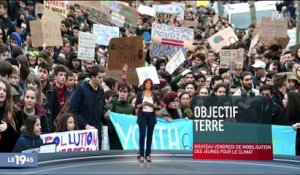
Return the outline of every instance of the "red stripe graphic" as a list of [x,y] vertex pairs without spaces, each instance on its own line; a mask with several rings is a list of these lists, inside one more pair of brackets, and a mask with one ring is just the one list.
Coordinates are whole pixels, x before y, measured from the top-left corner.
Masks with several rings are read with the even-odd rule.
[[184,43],[184,41],[180,40],[170,39],[166,38],[162,38],[162,41],[173,42],[180,43]]
[[193,146],[193,158],[196,159],[207,159],[212,160],[210,159],[221,160],[273,160],[273,157],[272,144],[267,143],[265,144],[259,143],[261,144],[245,143],[194,143]]
[[180,44],[169,42],[162,42],[162,44],[176,46],[183,47],[184,45],[185,44]]

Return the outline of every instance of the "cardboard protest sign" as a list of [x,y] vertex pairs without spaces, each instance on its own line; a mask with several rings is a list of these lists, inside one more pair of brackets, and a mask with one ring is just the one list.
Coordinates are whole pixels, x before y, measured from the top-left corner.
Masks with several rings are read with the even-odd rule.
[[218,32],[207,39],[211,47],[214,51],[218,52],[220,51],[222,47],[231,45],[238,41],[238,39],[232,28],[228,27]]
[[98,24],[102,24],[110,26],[111,24],[111,16],[108,14],[104,13],[101,11],[94,8],[87,8],[86,12],[89,14],[88,19],[93,22]]
[[134,8],[125,6],[125,5],[120,4],[121,6],[120,12],[119,13],[125,17],[125,22],[132,26],[137,26],[137,23],[139,14]]
[[109,71],[114,70],[121,70],[124,64],[130,65],[128,67],[127,79],[129,82],[133,84],[137,84],[138,77],[137,76],[135,70],[136,67],[140,67],[143,66],[144,62],[143,55],[143,38],[141,36],[137,37],[117,38],[112,38],[109,43],[109,50],[108,69]]
[[184,53],[186,53],[188,49],[186,48],[181,47],[177,46],[165,45],[157,43],[151,43],[150,48],[150,57],[163,57],[172,58],[179,50],[183,50]]
[[63,1],[56,1],[44,0],[44,8],[45,8],[49,9],[55,13],[64,17],[67,18],[68,10],[68,6],[67,2]]
[[244,51],[243,49],[239,49],[225,50],[222,49],[220,52],[219,57],[220,55],[220,68],[231,69],[242,69],[243,67]]
[[35,6],[35,16],[38,16],[38,14],[43,14],[44,5],[40,3],[36,3]]
[[169,13],[176,14],[179,20],[184,20],[184,9],[178,4],[169,4],[165,5],[153,5],[153,9],[154,8],[156,12],[164,12]]
[[192,45],[194,38],[194,29],[178,27],[173,26],[169,25],[161,24],[153,24],[152,28],[152,32],[151,34],[152,38],[152,42],[169,45],[188,48],[194,46]]
[[139,85],[142,85],[144,80],[148,78],[150,78],[153,82],[153,84],[160,84],[160,83],[157,72],[156,68],[153,66],[149,66],[151,67],[142,67],[136,68],[136,70],[139,80]]
[[155,17],[155,15],[156,13],[154,8],[147,6],[146,6],[140,4],[138,8],[138,12],[141,14],[150,16]]
[[199,7],[199,6],[208,7],[210,2],[207,0],[197,0],[196,2],[196,6]]
[[51,10],[47,8],[44,8],[43,11],[42,19],[52,20],[61,21],[65,19],[63,16],[59,15],[56,13],[55,13]]
[[175,15],[171,13],[160,12],[156,12],[156,22],[159,24],[165,24],[170,25],[174,24]]
[[112,12],[111,15],[111,23],[115,25],[120,27],[124,27],[125,19],[126,18],[122,15],[115,12]]
[[42,134],[41,137],[43,141],[44,144],[53,143],[57,144],[56,145],[56,151],[59,152],[78,152],[91,151],[95,151],[99,150],[99,145],[98,130],[96,129],[91,129],[87,130],[80,130],[65,132],[58,132],[47,134]]
[[94,35],[96,38],[96,43],[99,45],[109,46],[109,42],[111,38],[118,38],[119,36],[119,29],[118,27],[114,27],[102,25],[94,24],[93,27],[93,31]]
[[262,17],[261,20],[261,24],[264,24],[260,26],[260,28],[259,35],[262,37],[286,37],[287,35],[287,31],[288,27],[287,24],[287,20],[283,19],[272,19],[269,17]]
[[35,47],[38,47],[43,46],[43,45],[45,42],[47,46],[63,46],[63,44],[60,29],[60,21],[54,20],[48,20],[44,19],[42,20],[34,20],[30,21],[31,36],[32,42]]
[[187,27],[185,28],[193,27],[195,28],[200,24],[196,21],[184,20],[182,24],[181,23],[181,27]]
[[95,53],[95,48],[96,40],[93,34],[88,33],[84,32],[79,32],[78,49],[78,59],[85,60],[89,60],[94,61]]
[[170,73],[170,75],[185,61],[185,57],[183,52],[181,51],[183,50],[179,50],[169,61],[166,66],[166,71]]

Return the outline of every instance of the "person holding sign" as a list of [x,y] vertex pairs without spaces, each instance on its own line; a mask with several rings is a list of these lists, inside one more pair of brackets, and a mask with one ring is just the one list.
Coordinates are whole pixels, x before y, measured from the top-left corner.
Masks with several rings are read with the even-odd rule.
[[146,134],[146,129],[147,131],[146,154],[146,158],[147,162],[151,162],[151,156],[150,158],[151,151],[152,139],[153,135],[154,127],[156,123],[157,122],[155,113],[155,109],[159,107],[159,102],[158,98],[152,93],[153,83],[151,79],[145,79],[142,85],[143,92],[136,93],[138,94],[137,95],[135,107],[138,118],[137,121],[139,128],[139,132],[140,136],[139,141],[139,148],[140,154],[139,159],[140,163],[143,163],[145,159],[144,146]]

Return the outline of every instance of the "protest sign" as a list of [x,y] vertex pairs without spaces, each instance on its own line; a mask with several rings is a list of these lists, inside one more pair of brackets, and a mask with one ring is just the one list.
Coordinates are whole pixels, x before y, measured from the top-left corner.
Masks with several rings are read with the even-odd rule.
[[111,23],[117,26],[122,27],[124,26],[125,21],[125,17],[122,15],[115,12],[112,12],[111,15]]
[[244,51],[243,49],[239,49],[225,50],[222,49],[220,52],[219,57],[220,55],[220,68],[229,69],[242,69],[243,67]]
[[145,6],[140,4],[138,8],[138,12],[141,14],[150,16],[155,17],[155,13],[157,13],[154,11],[156,10],[151,7],[147,6]]
[[142,85],[144,80],[150,78],[153,82],[153,84],[160,84],[160,83],[157,72],[156,68],[153,66],[149,66],[151,67],[142,67],[136,68],[136,70],[139,80],[139,85]]
[[259,34],[261,37],[286,37],[287,35],[287,20],[283,19],[272,19],[269,17],[263,17],[261,18],[261,22],[262,26],[261,24]]
[[38,14],[43,14],[44,5],[40,3],[36,3],[35,6],[35,16],[38,16]]
[[193,46],[192,43],[193,43],[194,35],[194,29],[178,27],[173,26],[164,24],[155,24],[157,23],[153,24],[152,29],[151,38],[152,36],[152,42],[169,45],[188,48]]
[[68,10],[68,4],[66,2],[62,1],[53,1],[45,0],[44,3],[44,8],[45,8],[49,9],[55,13],[64,17],[67,18]]
[[111,25],[111,17],[110,15],[99,10],[94,8],[87,8],[86,12],[89,14],[88,19],[93,22],[99,24],[103,24],[109,26]]
[[199,6],[208,7],[210,2],[207,0],[197,0],[196,2],[196,6],[199,7]]
[[[157,118],[157,123],[154,129],[152,147],[155,150],[192,150],[193,138],[193,127],[192,120],[178,119],[168,122],[164,119],[160,118]],[[139,149],[139,130],[138,126],[136,122],[137,118],[136,116],[130,115],[121,114],[110,112],[109,115],[112,122],[116,130],[124,150],[135,150]],[[291,155],[295,156],[295,147],[296,131],[289,126],[284,126],[272,125],[272,136],[273,154],[282,155]],[[234,135],[231,136],[234,137]]]
[[94,61],[95,53],[95,45],[96,43],[94,35],[89,33],[83,32],[79,32],[78,49],[78,59],[85,60],[87,60]]
[[169,61],[166,66],[166,71],[170,73],[170,76],[177,68],[178,67],[185,61],[185,57],[184,54],[181,49],[169,60]]
[[65,132],[58,132],[47,134],[42,134],[41,137],[43,141],[44,144],[53,143],[57,144],[56,145],[56,151],[59,152],[78,152],[91,151],[95,151],[99,150],[98,130],[96,129],[90,129],[88,130],[80,130]]
[[165,57],[172,58],[179,50],[183,50],[184,54],[186,53],[188,49],[186,48],[181,47],[177,46],[165,45],[157,43],[153,43],[153,41],[150,46],[150,57]]
[[153,5],[153,9],[154,8],[156,12],[164,12],[169,13],[176,14],[178,18],[178,20],[184,20],[184,9],[178,4],[167,4],[165,5]]
[[122,7],[121,8],[119,13],[125,17],[125,22],[131,26],[136,27],[137,25],[138,18],[139,14],[134,8],[125,6],[126,5],[120,4],[118,4]]
[[115,38],[111,39],[109,43],[109,50],[108,69],[109,71],[114,70],[121,70],[124,64],[125,64],[129,65],[128,69],[127,78],[129,82],[133,84],[137,84],[138,83],[138,79],[135,68],[143,66],[144,62],[143,55],[143,38],[141,36],[137,37]]
[[195,28],[200,24],[196,21],[184,20],[182,24],[181,23],[181,27],[187,27],[185,28],[193,27]]
[[171,13],[160,12],[156,12],[156,22],[159,24],[165,24],[170,25],[174,24],[174,17],[176,16]]
[[44,19],[42,20],[36,20],[30,21],[31,36],[32,42],[35,47],[39,47],[46,43],[47,46],[63,46],[63,45],[60,28],[60,21],[54,20],[48,20]]
[[228,27],[218,32],[207,39],[211,47],[215,52],[219,52],[220,51],[222,47],[231,45],[238,41],[238,39],[232,28]]
[[119,36],[119,29],[118,27],[114,27],[102,25],[94,24],[93,27],[93,31],[94,35],[96,38],[96,43],[99,45],[109,46],[109,42],[111,38],[118,38]]

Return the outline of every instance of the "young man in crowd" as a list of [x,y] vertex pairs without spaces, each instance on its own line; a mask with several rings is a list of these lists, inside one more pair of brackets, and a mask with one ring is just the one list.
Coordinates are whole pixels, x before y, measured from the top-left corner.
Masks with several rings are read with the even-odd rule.
[[253,88],[253,76],[250,72],[246,71],[245,71],[240,74],[240,81],[241,87],[232,95],[237,96],[257,96],[259,95],[259,91],[258,90]]
[[55,80],[52,84],[52,85],[57,91],[59,97],[60,107],[62,108],[66,101],[67,101],[67,97],[71,96],[66,93],[68,93],[67,88],[65,84],[66,82],[66,78],[67,68],[65,66],[61,65],[57,65],[54,69],[54,74]]

